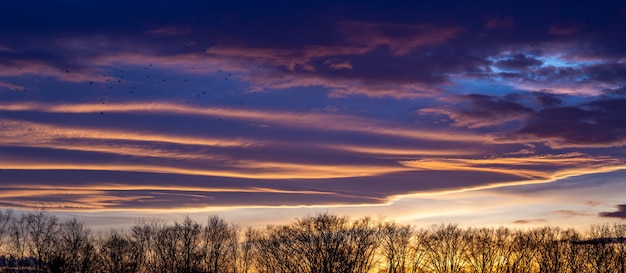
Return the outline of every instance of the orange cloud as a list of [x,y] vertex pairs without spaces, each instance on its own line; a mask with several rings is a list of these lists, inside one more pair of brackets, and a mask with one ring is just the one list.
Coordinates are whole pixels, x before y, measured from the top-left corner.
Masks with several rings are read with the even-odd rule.
[[[35,111],[61,113],[91,113],[106,112],[129,113],[133,112],[156,113],[166,113],[217,117],[228,119],[242,120],[265,124],[299,128],[306,128],[329,131],[343,131],[363,133],[367,134],[415,139],[460,142],[474,142],[485,143],[493,141],[491,137],[472,133],[428,130],[388,125],[388,121],[328,113],[309,113],[260,110],[250,110],[216,107],[198,107],[160,102],[148,103],[120,103],[108,105],[96,104],[69,104],[59,105],[35,103],[0,104],[0,110],[11,111]],[[108,133],[97,130],[86,130],[91,137],[115,139],[131,139],[205,145],[220,145],[224,146],[243,145],[254,145],[253,140],[217,140],[178,136],[161,136],[152,134],[148,135],[139,133],[119,132]],[[6,121],[8,125],[16,126],[18,123]]]
[[408,156],[466,156],[475,155],[481,153],[477,150],[471,149],[416,149],[392,147],[380,147],[362,146],[350,145],[333,144],[329,145],[320,145],[323,147],[352,152],[374,155],[386,158],[387,157],[402,157],[406,158]]
[[585,174],[612,171],[626,168],[623,161],[614,157],[604,156],[590,156],[580,153],[568,153],[570,154],[548,155],[543,155],[527,157],[498,157],[482,159],[451,159],[439,158],[423,159],[412,161],[406,161],[402,162],[403,165],[419,169],[432,170],[465,170],[500,173],[515,175],[525,177],[530,180],[539,180],[543,181]]
[[364,165],[334,165],[294,164],[279,162],[263,162],[247,161],[239,162],[235,165],[225,165],[224,167],[239,168],[235,170],[225,170],[220,167],[212,169],[206,168],[192,168],[176,167],[157,165],[139,165],[130,163],[126,164],[89,164],[77,162],[67,163],[53,163],[26,161],[27,162],[16,162],[12,160],[4,158],[0,158],[2,164],[2,169],[37,170],[89,170],[122,171],[177,174],[241,178],[262,179],[317,179],[351,177],[368,176],[372,176],[389,173],[409,170],[403,167]]

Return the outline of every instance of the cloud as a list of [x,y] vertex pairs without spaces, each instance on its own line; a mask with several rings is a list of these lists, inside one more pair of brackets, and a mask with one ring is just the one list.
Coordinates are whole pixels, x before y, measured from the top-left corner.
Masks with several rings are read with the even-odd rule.
[[[611,92],[616,89],[620,88],[626,71],[623,65],[605,57],[594,56],[589,59],[579,56],[580,52],[570,53],[577,58],[566,56],[561,53],[544,52],[543,54],[530,57],[523,55],[514,55],[517,57],[504,57],[509,59],[497,61],[493,66],[499,69],[509,69],[503,72],[499,72],[498,82],[524,91],[585,96],[591,97]],[[492,57],[499,60],[502,56]]]
[[[116,170],[132,172],[166,173],[177,174],[209,176],[241,178],[268,179],[312,179],[371,176],[408,170],[400,166],[369,165],[363,164],[356,165],[346,164],[316,164],[256,161],[250,160],[236,160],[228,162],[192,162],[185,166],[178,166],[181,162],[168,162],[163,158],[160,163],[153,163],[147,160],[125,160],[129,162],[125,164],[117,163],[110,159],[95,158],[88,160],[82,160],[60,159],[46,158],[46,162],[41,159],[46,157],[26,158],[22,160],[12,160],[6,157],[0,157],[4,169],[35,170],[79,170],[112,171]],[[204,165],[203,168],[197,165]]]
[[[58,115],[74,115],[79,122],[69,125],[57,121],[39,122],[16,119],[0,119],[3,128],[0,146],[12,147],[2,159],[5,168],[54,170],[59,169],[82,170],[116,170],[264,179],[324,178],[371,176],[409,170],[394,160],[379,155],[395,156],[446,155],[468,155],[474,152],[466,149],[456,150],[469,142],[482,143],[490,139],[478,135],[452,134],[447,131],[426,130],[391,124],[382,120],[338,114],[312,112],[308,113],[215,107],[197,107],[159,102],[154,103],[74,104],[12,103],[0,104],[0,110],[16,115],[23,114],[23,119],[34,112],[43,112]],[[163,130],[159,124],[144,124],[137,128],[137,124],[116,121],[113,125],[93,124],[94,119],[104,123],[109,115],[123,117],[142,115],[148,117],[160,117],[175,120],[194,120],[205,125],[206,129],[199,132],[182,126],[183,131],[172,132]],[[428,149],[403,149],[404,143],[429,142],[434,138],[438,140]],[[397,147],[382,147],[372,144],[368,139],[396,139]],[[253,133],[247,137],[231,134],[230,126],[236,126],[238,132],[245,130]],[[361,142],[336,138],[344,134],[360,136]],[[250,127],[250,123],[266,124],[265,128]],[[315,137],[311,138],[307,132],[314,132]],[[221,130],[210,130],[213,125]],[[301,145],[309,139],[311,144]]]
[[[251,84],[250,89],[266,90],[319,86],[324,87],[332,97],[367,96],[376,98],[391,97],[401,99],[412,99],[439,95],[451,79],[462,77],[486,78],[495,76],[491,68],[524,70],[513,73],[508,71],[499,73],[505,84],[529,91],[545,90],[556,93],[574,93],[597,94],[605,89],[613,89],[621,74],[619,65],[600,71],[596,74],[592,71],[566,74],[565,68],[550,68],[539,64],[556,54],[563,58],[578,57],[583,53],[589,58],[603,58],[604,62],[614,62],[615,58],[606,58],[605,53],[592,47],[594,40],[584,43],[589,45],[585,52],[578,52],[580,41],[545,41],[545,48],[532,50],[522,42],[530,38],[522,35],[519,43],[513,45],[499,38],[466,39],[463,44],[450,42],[464,37],[471,29],[460,24],[375,22],[363,20],[326,21],[321,27],[338,37],[329,37],[319,34],[318,39],[308,40],[297,39],[292,43],[272,31],[277,39],[256,38],[252,35],[230,40],[229,35],[207,27],[161,23],[158,27],[150,27],[135,35],[107,32],[90,35],[75,35],[64,39],[62,45],[55,41],[50,48],[40,48],[33,44],[50,44],[53,38],[43,35],[37,43],[28,43],[21,54],[11,53],[3,58],[9,61],[1,68],[5,76],[35,75],[56,78],[63,81],[104,83],[118,80],[113,74],[120,67],[142,67],[151,65],[155,69],[177,75],[185,74],[218,76],[217,70],[222,69],[234,74],[231,78]],[[512,16],[492,20],[504,22],[512,21]],[[579,69],[588,66],[574,63],[570,69]],[[216,37],[210,38],[198,33],[215,33]],[[616,76],[611,79],[604,79],[612,73]],[[533,78],[530,72],[542,77]],[[581,39],[593,39],[584,35]],[[583,82],[585,75],[591,78]],[[553,52],[554,47],[562,50]],[[269,40],[277,42],[268,45]],[[313,27],[306,24],[301,27]]]
[[603,147],[620,146],[625,145],[626,133],[626,99],[617,98],[619,99],[611,99],[595,100],[584,103],[578,106],[564,106],[548,108],[543,109],[532,114],[522,128],[514,132],[513,135],[526,136],[533,136],[546,141],[554,147],[580,146],[578,145]]
[[442,26],[427,24],[408,24],[386,23],[355,21],[345,21],[338,23],[340,30],[345,34],[347,41],[372,48],[381,45],[386,45],[396,54],[403,55],[408,53],[415,48],[421,46],[441,44],[446,42],[456,37],[461,32],[462,28],[457,26]]
[[[100,74],[102,71],[97,69],[81,68],[76,69],[72,68],[66,68],[40,60],[16,60],[10,63],[0,63],[0,77],[28,76],[53,77],[66,82],[87,82],[92,81],[103,82],[110,78]],[[26,85],[23,82],[22,85]]]
[[477,159],[465,158],[461,159],[453,158],[426,158],[410,161],[402,161],[401,163],[406,166],[418,169],[433,170],[463,170],[474,171],[509,174],[524,177],[525,183],[529,183],[532,181],[544,181],[596,172],[603,171],[611,171],[623,169],[623,161],[618,158],[603,156],[596,157],[578,153],[571,153],[569,154],[546,155],[519,157],[498,157],[482,159]]
[[[264,179],[208,176],[195,174],[137,172],[126,170],[75,170],[63,169],[47,170],[41,169],[25,170],[1,170],[0,203],[7,207],[22,208],[32,206],[57,210],[133,210],[140,209],[163,210],[184,208],[197,209],[228,207],[259,207],[344,206],[382,205],[391,203],[399,196],[414,193],[432,193],[476,187],[488,183],[518,180],[519,177],[505,174],[485,175],[479,172],[464,171],[452,172],[425,171],[393,172],[370,177],[287,179]],[[434,184],[429,182],[434,179],[440,182]],[[387,183],[379,183],[382,179]]]
[[548,221],[549,220],[538,218],[536,219],[523,219],[517,220],[512,223],[517,224],[524,224],[541,223],[547,223]]
[[488,18],[486,21],[484,27],[488,29],[500,29],[513,28],[514,26],[514,20],[512,16],[506,16],[508,17],[504,17]]
[[23,91],[27,90],[26,87],[17,84],[13,82],[9,83],[8,82],[0,81],[0,89],[2,89],[14,91]]
[[575,34],[579,31],[579,27],[577,25],[573,24],[554,24],[549,27],[549,29],[548,34],[555,35],[563,35],[563,36]]
[[[560,18],[555,18],[551,8],[537,9],[534,4],[496,5],[514,13],[503,16],[482,17],[499,13],[470,3],[444,5],[421,3],[395,5],[325,2],[306,4],[286,1],[273,5],[234,2],[148,5],[111,0],[105,4],[47,3],[34,10],[18,2],[0,12],[0,25],[12,26],[0,30],[0,85],[2,89],[0,145],[4,153],[0,157],[6,176],[0,176],[7,206],[70,209],[161,209],[178,205],[188,208],[254,206],[381,205],[413,193],[430,194],[530,183],[544,183],[560,177],[622,168],[623,162],[618,150],[592,148],[624,145],[623,80],[626,74],[620,42],[623,22],[607,15],[623,9],[593,4],[578,5]],[[586,26],[554,24],[597,14],[603,18]],[[341,110],[331,113],[318,112],[329,104]],[[529,19],[517,13],[537,15]],[[30,92],[3,92],[18,89]]]
[[[342,131],[412,139],[431,140],[457,142],[481,142],[490,141],[490,137],[470,133],[430,130],[414,128],[400,125],[395,126],[384,120],[339,114],[311,112],[304,113],[296,112],[269,110],[240,109],[221,107],[197,107],[184,104],[176,104],[164,102],[140,102],[138,103],[126,103],[106,104],[92,103],[82,104],[78,103],[72,104],[54,104],[34,103],[0,104],[0,110],[9,111],[31,111],[55,113],[97,113],[101,112],[112,113],[164,113],[193,116],[221,118],[298,128],[305,128],[328,131]],[[172,141],[178,141],[179,137],[143,136],[128,136],[134,139]],[[96,130],[86,130],[90,135],[95,134],[106,135],[112,138],[116,136],[127,136],[127,133],[118,132],[109,134],[100,133]],[[216,142],[184,136],[185,142],[203,144]],[[7,121],[7,125],[20,126],[17,122]],[[53,131],[62,132],[67,129]]]
[[[330,97],[340,97],[362,95],[373,97],[392,97],[400,99],[407,99],[432,96],[443,92],[439,85],[448,83],[449,73],[476,70],[475,66],[485,63],[485,61],[460,54],[456,51],[444,52],[435,51],[430,54],[409,59],[396,55],[387,48],[354,45],[350,46],[313,46],[291,49],[279,49],[239,47],[222,48],[217,46],[207,51],[212,58],[233,58],[249,65],[257,63],[265,68],[261,70],[246,70],[241,79],[251,84],[253,89],[269,91],[270,90],[317,86],[331,90]],[[450,54],[455,54],[459,58],[451,58]]]
[[328,61],[324,61],[324,64],[327,64],[331,70],[351,69],[352,69],[352,64],[348,61],[326,60]]
[[[381,205],[410,194],[471,190],[517,184],[544,182],[556,177],[602,171],[621,166],[621,160],[607,156],[593,156],[577,153],[547,156],[492,157],[485,160],[481,146],[493,152],[489,136],[459,132],[428,130],[377,119],[333,113],[198,106],[160,102],[102,104],[98,103],[6,103],[0,104],[0,110],[13,119],[3,119],[3,154],[0,160],[5,170],[0,183],[8,195],[5,206],[22,208],[27,206],[60,210],[111,210],[160,209],[183,204],[185,208],[231,207],[277,206]],[[188,123],[210,125],[209,121],[221,118],[220,129],[207,134],[191,131],[162,131],[148,124],[136,125],[144,119],[127,122],[126,117],[156,117],[173,121],[169,126],[175,126],[176,116]],[[230,123],[245,125],[251,123],[265,124],[273,130],[244,137],[232,137]],[[114,126],[92,122],[102,111],[118,117]],[[50,119],[45,122],[24,121],[45,112]],[[70,194],[62,191],[79,188],[98,192]],[[73,116],[74,123],[64,124],[54,116]],[[29,191],[42,188],[57,189],[42,195]],[[380,145],[381,138],[393,141],[388,145]],[[24,172],[41,175],[37,177],[26,178]],[[177,181],[175,188],[166,188],[172,181]],[[305,136],[293,138],[294,132],[300,132]],[[309,144],[305,135],[313,135]],[[89,201],[94,201],[94,207],[88,207]],[[514,96],[507,96],[507,100],[515,100]],[[350,138],[341,139],[344,133]]]
[[477,94],[459,95],[447,99],[455,104],[417,110],[419,114],[442,115],[450,119],[454,126],[473,128],[482,128],[516,122],[516,127],[510,127],[510,132],[503,131],[501,141],[511,140],[544,142],[553,148],[589,146],[596,147],[609,147],[626,145],[626,118],[626,111],[626,100],[621,97],[590,100],[579,104],[569,105],[564,105],[560,96],[548,93],[539,92],[531,95],[520,96],[516,95],[497,96]]
[[497,67],[504,69],[522,70],[526,69],[530,67],[536,67],[540,66],[544,63],[537,59],[528,56],[524,54],[519,53],[514,55],[504,57],[502,60],[497,61],[494,65]]
[[10,47],[0,44],[0,52],[11,52],[13,51]]
[[601,217],[618,218],[622,219],[626,219],[626,205],[617,205],[616,207],[617,211],[609,212],[602,212],[598,214]]
[[626,62],[608,62],[591,65],[587,66],[583,68],[583,72],[587,75],[587,79],[596,83],[602,83],[610,85],[616,85],[621,84],[623,85],[626,78]]
[[324,145],[324,148],[331,148],[353,152],[366,154],[377,155],[384,157],[394,157],[405,158],[408,156],[463,156],[467,156],[479,154],[478,150],[470,149],[461,149],[457,148],[451,149],[412,149],[401,147],[369,147],[353,145],[332,144],[330,145]]
[[168,27],[163,27],[147,31],[148,34],[162,35],[166,35],[177,36],[191,33],[191,30],[177,26],[166,26]]
[[462,126],[472,128],[488,127],[503,124],[509,122],[523,119],[533,113],[532,109],[514,101],[506,98],[499,98],[495,96],[476,94],[471,94],[457,97],[462,102],[454,108],[444,107],[430,108],[420,109],[418,112],[422,114],[432,114],[445,115],[454,121],[454,126]]
[[562,101],[558,96],[553,94],[537,92],[533,94],[536,102],[538,104],[543,108],[546,107],[555,107],[561,104],[563,102]]
[[[442,67],[430,73],[416,73],[414,63],[393,54],[387,50],[376,49],[378,45],[310,45],[293,48],[263,48],[237,44],[225,46],[220,45],[200,46],[195,51],[170,49],[173,45],[158,41],[153,44],[147,42],[124,37],[117,43],[106,37],[78,39],[65,41],[63,46],[55,51],[46,52],[46,58],[34,60],[20,57],[12,57],[10,62],[4,65],[0,76],[35,76],[54,77],[65,82],[83,82],[109,84],[111,86],[124,86],[131,81],[123,78],[118,69],[121,65],[129,70],[141,68],[151,68],[142,72],[153,78],[143,80],[142,84],[158,81],[157,76],[164,71],[176,75],[186,74],[219,77],[221,71],[229,74],[228,78],[246,82],[251,85],[249,89],[268,90],[315,86],[321,86],[331,90],[334,96],[363,95],[374,97],[415,98],[442,91],[432,83],[445,83],[447,67],[454,67],[471,60],[462,60],[452,63],[440,63]],[[430,56],[420,62],[428,63],[435,62],[439,56]],[[131,48],[148,48],[142,52],[136,52]],[[77,58],[67,51],[72,51],[83,57]],[[377,62],[378,66],[371,66],[371,62]],[[119,43],[127,46],[120,47]]]
[[242,146],[248,146],[255,145],[254,141],[242,139],[223,139],[208,137],[198,137],[169,134],[160,134],[153,132],[143,132],[115,129],[110,128],[109,130],[105,131],[93,128],[83,128],[75,126],[58,126],[40,123],[5,119],[0,119],[3,128],[8,128],[0,133],[3,137],[0,141],[2,145],[12,146],[10,145],[20,146],[53,144],[56,141],[66,140],[70,142],[83,139],[88,140],[113,140],[136,141],[155,142],[190,145],[199,145],[223,147]]
[[570,217],[587,216],[594,215],[591,213],[582,211],[570,210],[557,210],[553,213],[564,215]]

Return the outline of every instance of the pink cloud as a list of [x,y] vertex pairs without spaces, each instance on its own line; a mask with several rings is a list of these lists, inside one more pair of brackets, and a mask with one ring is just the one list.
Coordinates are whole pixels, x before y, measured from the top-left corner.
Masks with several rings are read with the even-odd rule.
[[490,29],[496,29],[513,28],[514,26],[514,22],[513,17],[507,16],[509,17],[489,18],[487,19],[485,24],[485,28]]
[[286,49],[264,48],[250,48],[243,46],[228,46],[230,47],[215,46],[205,51],[209,56],[233,59],[243,59],[254,60],[257,62],[265,62],[277,66],[283,67],[291,71],[298,69],[303,69],[314,70],[315,68],[310,63],[312,59],[328,57],[328,62],[335,62],[332,56],[363,54],[370,49],[362,46],[310,46],[299,48]]
[[25,60],[4,64],[0,64],[0,76],[6,76],[4,77],[29,75],[55,77],[62,81],[71,82],[87,82],[91,81],[96,82],[104,82],[110,78],[101,75],[102,71],[95,69],[74,69],[55,67],[42,61]]
[[350,61],[341,61],[331,60],[327,60],[323,63],[326,64],[327,64],[330,69],[333,70],[352,69],[352,65]]
[[485,95],[472,94],[464,96],[454,96],[446,99],[456,104],[456,107],[444,106],[440,106],[420,109],[417,113],[422,114],[446,117],[452,121],[452,125],[459,127],[477,128],[495,126],[504,124],[514,121],[522,120],[532,114],[533,110],[519,103]]
[[11,83],[0,81],[0,89],[4,89],[16,91],[22,91],[26,89],[26,87],[19,85],[15,83]]
[[[409,79],[409,76],[383,75],[374,70],[355,65],[356,59],[371,52],[374,48],[384,44],[390,47],[395,54],[404,54],[416,47],[443,43],[455,37],[462,28],[428,25],[412,25],[356,22],[351,21],[339,23],[339,29],[346,32],[349,45],[314,45],[291,48],[261,48],[235,44],[227,46],[220,45],[212,46],[202,51],[188,52],[176,54],[157,55],[154,51],[136,52],[132,50],[134,44],[131,40],[117,43],[106,37],[100,36],[83,39],[66,39],[63,46],[69,50],[81,52],[87,57],[81,59],[80,67],[66,68],[43,61],[27,60],[16,60],[0,66],[0,76],[15,76],[26,75],[55,77],[62,81],[71,82],[107,82],[119,80],[111,76],[102,76],[110,70],[122,66],[151,67],[158,70],[198,75],[216,75],[221,72],[231,74],[229,78],[246,81],[251,85],[250,90],[263,90],[310,86],[323,86],[331,90],[330,95],[336,97],[355,95],[378,97],[411,98],[422,97],[426,94],[441,93],[440,89],[427,80]],[[179,29],[173,27],[166,27],[149,31],[155,34],[172,34]],[[127,45],[123,50],[110,50],[120,43]],[[399,64],[400,70],[407,65]]]
[[564,36],[574,34],[578,32],[579,30],[578,26],[577,26],[573,24],[552,24],[549,29],[548,34],[556,35],[560,35]]
[[0,52],[12,52],[13,50],[7,46],[0,44]]
[[390,97],[398,99],[413,99],[423,97],[429,97],[435,94],[440,94],[444,91],[438,87],[427,84],[419,83],[377,82],[373,80],[369,81],[365,79],[331,78],[320,73],[311,72],[297,75],[289,74],[279,77],[273,76],[266,73],[252,73],[242,76],[242,79],[252,84],[252,90],[262,91],[272,89],[285,89],[299,87],[305,87],[320,86],[330,90],[328,96],[337,98],[357,95],[382,98],[383,97]]
[[439,26],[428,24],[406,24],[384,23],[365,22],[355,21],[344,21],[339,24],[339,30],[345,34],[347,41],[372,48],[381,45],[387,45],[395,54],[402,55],[406,54],[417,47],[431,45],[442,44],[458,36],[462,29],[461,27],[453,26]]
[[161,35],[175,36],[192,33],[192,32],[188,29],[175,26],[167,26],[169,27],[164,27],[151,30],[146,33],[150,34]]

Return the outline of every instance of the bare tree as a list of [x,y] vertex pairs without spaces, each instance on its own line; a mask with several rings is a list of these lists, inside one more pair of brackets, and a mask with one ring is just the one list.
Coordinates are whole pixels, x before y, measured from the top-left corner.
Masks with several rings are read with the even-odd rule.
[[29,213],[25,215],[26,230],[28,237],[28,246],[30,255],[36,260],[36,268],[37,272],[43,272],[45,269],[48,262],[49,262],[54,249],[55,237],[57,230],[57,225],[58,219],[54,216],[48,214],[44,212],[41,211],[33,213]]
[[532,236],[530,236],[529,232],[518,230],[514,232],[512,240],[513,241],[510,250],[510,256],[508,260],[507,259],[508,263],[504,265],[504,272],[511,273],[527,273],[536,272],[535,251],[536,246]]
[[217,216],[213,216],[208,219],[207,225],[203,231],[203,242],[202,246],[203,252],[204,271],[211,273],[219,273],[233,271],[236,264],[230,259],[233,245],[233,238],[237,238],[237,231],[222,219]]
[[271,226],[261,229],[247,228],[240,238],[240,229],[216,216],[209,217],[206,227],[187,217],[169,226],[162,221],[142,221],[133,226],[130,233],[114,230],[94,238],[84,224],[74,219],[59,224],[55,217],[43,212],[25,213],[15,217],[10,210],[0,211],[0,272],[39,272],[160,273],[419,273],[626,273],[626,225],[594,225],[587,233],[581,233],[575,230],[546,227],[527,230],[512,230],[505,228],[460,228],[456,225],[434,225],[427,229],[416,229],[411,226],[391,222],[373,221],[367,217],[355,220],[330,214],[320,214],[299,219],[289,224]]
[[256,230],[250,227],[245,230],[244,235],[243,241],[240,243],[240,247],[238,263],[238,267],[237,271],[240,273],[249,273],[252,267],[252,256],[256,254],[254,254],[254,243]]
[[4,244],[5,238],[8,234],[10,229],[10,224],[12,220],[13,222],[13,211],[8,209],[4,210],[6,211],[0,211],[0,250],[5,250],[4,248]]
[[427,265],[426,260],[428,248],[427,246],[431,243],[428,240],[428,231],[423,229],[415,230],[414,228],[413,233],[411,240],[410,251],[406,254],[408,255],[406,259],[410,269],[405,272],[411,273],[424,272]]
[[402,273],[409,272],[411,265],[410,257],[412,236],[414,232],[412,227],[408,225],[401,225],[394,222],[382,222],[379,227],[380,233],[380,251],[386,265],[388,273]]
[[612,227],[612,237],[618,241],[614,244],[615,252],[615,272],[622,273],[626,273],[626,224],[614,224]]
[[27,251],[28,236],[27,232],[26,219],[25,215],[21,215],[20,217],[15,217],[12,223],[10,223],[9,230],[9,252],[11,256],[11,267],[17,271],[22,271],[24,265],[23,263],[28,254]]
[[436,273],[461,273],[466,263],[465,254],[467,243],[464,231],[460,229],[457,225],[450,224],[448,225],[435,225],[430,227],[429,234],[428,257],[427,259],[432,271]]
[[199,270],[201,259],[203,255],[201,248],[201,244],[202,238],[201,239],[202,226],[188,217],[186,217],[182,223],[176,223],[175,227],[180,234],[179,236],[181,240],[181,260],[182,264],[178,271],[184,273],[190,273]]
[[173,273],[177,272],[178,264],[180,262],[178,244],[180,240],[180,235],[178,231],[175,227],[171,226],[166,226],[159,230],[156,236],[156,243],[155,245],[157,265],[157,272],[166,273]]
[[563,250],[566,243],[561,236],[561,229],[556,227],[545,227],[532,230],[530,234],[534,238],[536,242],[535,246],[537,247],[536,252],[537,263],[538,263],[540,272],[551,273],[561,273],[563,270],[564,259]]
[[102,237],[99,247],[99,253],[98,253],[102,266],[101,271],[107,273],[133,273],[138,272],[140,256],[143,254],[139,251],[139,247],[124,233],[112,229],[103,239]]
[[[281,273],[292,273],[307,272],[306,267],[309,262],[303,260],[306,257],[301,257],[302,253],[301,249],[294,245],[295,238],[292,236],[290,227],[284,226],[274,226],[270,225],[261,232],[256,233],[253,241],[255,245],[255,266],[258,272],[263,273],[268,273],[272,272]],[[303,259],[302,263],[297,261]]]
[[362,273],[370,271],[374,265],[374,261],[379,242],[379,231],[375,228],[375,224],[370,217],[365,217],[354,221],[350,225],[349,231],[348,233],[350,242],[351,242],[349,250],[350,263],[348,263],[345,272]]
[[577,231],[573,229],[568,229],[562,232],[562,241],[566,243],[563,246],[564,265],[563,272],[575,273],[584,272],[587,267],[587,261],[584,259],[586,255],[586,245],[575,243],[582,240],[582,235]]
[[229,261],[230,269],[229,271],[233,273],[238,273],[239,255],[240,251],[239,236],[241,229],[236,225],[232,224],[230,225],[232,234],[230,236],[228,244],[229,244],[228,248],[229,252],[228,253],[229,257],[227,258]]
[[80,222],[75,218],[59,225],[57,238],[51,260],[49,266],[51,272],[92,272],[95,265],[95,248],[93,240],[90,230],[85,227],[84,223]]
[[138,252],[140,253],[138,262],[139,264],[140,272],[150,273],[159,271],[159,265],[157,259],[156,245],[157,243],[157,233],[166,226],[162,220],[153,220],[139,219],[131,229],[131,239],[136,247]]
[[494,273],[501,272],[508,262],[511,257],[512,248],[510,247],[511,241],[511,232],[505,228],[492,229],[494,228],[480,228],[472,229],[470,228],[467,232],[467,259],[470,272],[479,273]]
[[157,230],[155,240],[154,246],[156,258],[156,266],[152,272],[177,273],[187,273],[200,271],[200,263],[204,253],[201,248],[202,238],[201,239],[202,226],[186,216],[182,223],[176,223],[172,226],[164,226]]
[[599,273],[605,273],[614,272],[614,265],[613,261],[615,252],[613,247],[607,240],[593,240],[598,238],[602,239],[605,238],[609,238],[612,234],[610,226],[606,225],[592,225],[589,232],[589,240],[585,244],[588,246],[587,251],[587,256],[592,272]]
[[352,273],[361,272],[368,272],[372,267],[377,242],[377,229],[368,217],[351,223],[348,218],[325,214],[320,214],[315,216],[302,218],[289,225],[281,226],[268,226],[254,241],[257,255],[256,260],[257,269],[261,272],[325,273],[342,272]]

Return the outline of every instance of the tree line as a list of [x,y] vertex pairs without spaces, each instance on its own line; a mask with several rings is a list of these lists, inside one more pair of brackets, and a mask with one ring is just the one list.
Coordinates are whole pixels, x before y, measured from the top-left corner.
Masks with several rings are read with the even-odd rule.
[[17,215],[10,210],[0,211],[0,272],[38,272],[153,273],[365,273],[446,273],[626,273],[626,224],[596,225],[584,232],[556,227],[545,227],[522,230],[506,228],[461,228],[453,224],[434,225],[424,228],[389,221],[367,218],[353,219],[326,213],[296,219],[288,224],[267,226],[263,228],[240,228],[216,216],[210,216],[205,223],[199,223],[186,216],[181,222],[168,223],[156,220],[139,220],[129,229],[94,233],[83,223],[73,219],[63,222],[53,215],[40,211]]

